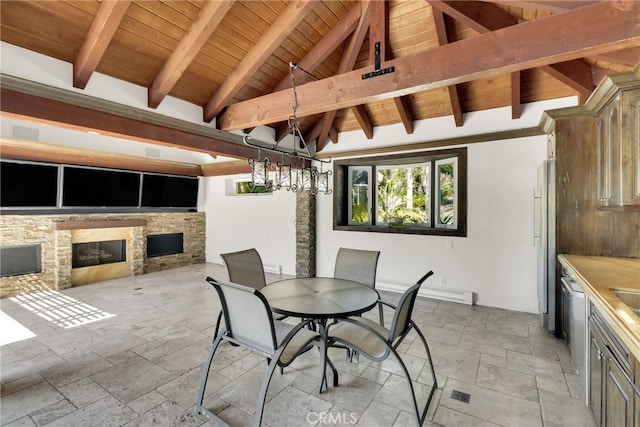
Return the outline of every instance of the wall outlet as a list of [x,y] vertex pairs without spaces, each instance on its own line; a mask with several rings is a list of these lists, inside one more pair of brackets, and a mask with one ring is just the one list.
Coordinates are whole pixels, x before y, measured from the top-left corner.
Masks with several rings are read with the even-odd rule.
[[442,277],[441,276],[440,281],[441,286],[446,286],[446,277]]
[[452,250],[454,249],[453,241],[452,240],[448,240],[450,241],[447,241],[447,249]]

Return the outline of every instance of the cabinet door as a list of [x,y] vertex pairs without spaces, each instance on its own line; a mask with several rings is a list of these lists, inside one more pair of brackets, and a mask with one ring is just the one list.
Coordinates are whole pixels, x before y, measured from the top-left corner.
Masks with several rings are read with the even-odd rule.
[[598,120],[598,183],[599,205],[602,207],[607,207],[616,206],[621,204],[620,190],[621,153],[620,146],[621,141],[620,128],[620,95],[618,94],[600,114]]
[[605,421],[604,426],[609,427],[633,427],[634,417],[634,412],[633,414],[635,394],[631,380],[627,378],[612,356],[607,357],[606,370],[605,398],[604,411]]
[[589,403],[597,425],[602,425],[602,392],[603,382],[602,378],[603,370],[603,366],[606,360],[603,356],[604,345],[598,335],[591,328],[590,333],[589,370],[590,381],[589,382]]
[[640,208],[640,90],[633,90],[623,94],[621,110],[621,167],[622,185],[621,189],[622,197],[622,204],[627,207],[632,206]]

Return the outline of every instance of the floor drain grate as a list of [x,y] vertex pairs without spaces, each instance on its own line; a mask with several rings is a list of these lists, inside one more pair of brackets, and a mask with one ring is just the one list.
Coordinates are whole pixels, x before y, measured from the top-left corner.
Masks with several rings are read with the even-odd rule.
[[470,394],[469,394],[455,390],[453,390],[451,396],[452,399],[460,401],[465,403],[469,403],[470,399]]

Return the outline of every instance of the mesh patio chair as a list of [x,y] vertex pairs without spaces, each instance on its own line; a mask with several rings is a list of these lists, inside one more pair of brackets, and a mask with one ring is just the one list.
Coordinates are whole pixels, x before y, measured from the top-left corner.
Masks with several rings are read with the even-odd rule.
[[229,281],[235,283],[252,287],[259,290],[266,286],[266,280],[262,260],[258,251],[254,248],[244,250],[235,252],[221,254],[226,266],[229,276]]
[[[373,251],[340,247],[338,251],[336,258],[334,269],[334,278],[349,280],[361,283],[371,287],[375,289],[375,284],[377,271],[377,267],[380,251]],[[381,324],[384,324],[381,304],[379,304],[379,309]]]
[[[377,270],[377,265],[380,253],[379,251],[374,251],[348,248],[340,247],[337,254],[334,269],[334,277],[357,282],[364,284],[375,289],[375,285]],[[379,319],[380,325],[384,325],[384,320],[383,305],[380,300],[378,304]],[[358,362],[358,354],[347,348],[347,354],[349,361]]]
[[[266,286],[266,280],[262,260],[258,252],[254,247],[246,250],[221,254],[226,266],[230,282],[246,286],[259,290]],[[222,318],[222,309],[218,316],[214,336],[217,336]],[[282,320],[284,316],[274,315],[275,319]]]
[[[429,270],[419,281],[404,292],[396,306],[386,303],[382,303],[394,309],[394,315],[389,329],[369,319],[361,317],[351,317],[337,321],[329,325],[328,336],[329,345],[346,346],[375,362],[381,362],[387,359],[392,352],[400,365],[409,385],[412,401],[419,426],[423,424],[430,403],[437,386],[436,376],[429,348],[425,337],[411,318],[412,311],[419,288],[426,279],[434,273]],[[424,409],[419,409],[413,384],[406,366],[397,350],[398,347],[411,330],[416,331],[423,343],[433,378],[433,384],[431,388]]]
[[302,322],[294,326],[290,324],[273,319],[269,305],[267,301],[260,291],[250,287],[221,281],[207,276],[206,281],[212,285],[218,293],[223,309],[226,328],[217,334],[209,351],[202,376],[196,404],[196,411],[205,416],[215,423],[224,422],[204,407],[203,402],[209,374],[216,351],[224,340],[238,346],[242,346],[264,356],[268,362],[268,367],[263,379],[258,398],[255,419],[255,427],[261,424],[267,391],[276,366],[283,368],[288,366],[301,354],[312,348],[319,334],[305,327],[308,322]]

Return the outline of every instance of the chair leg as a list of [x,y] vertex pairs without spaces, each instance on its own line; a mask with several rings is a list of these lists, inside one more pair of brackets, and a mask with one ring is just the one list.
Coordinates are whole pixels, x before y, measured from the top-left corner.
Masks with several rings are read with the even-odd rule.
[[222,339],[222,333],[219,333],[214,340],[208,354],[207,360],[204,365],[201,381],[199,388],[197,400],[196,405],[196,411],[200,414],[204,414],[204,409],[202,405],[205,393],[206,385],[214,355],[216,350],[220,343]]
[[270,362],[267,371],[263,380],[260,392],[258,399],[258,405],[256,409],[256,413],[255,426],[260,427],[261,426],[265,403],[267,391],[271,380],[279,359],[281,352],[276,354],[274,358]]
[[424,422],[434,388],[432,388],[432,391],[422,412],[419,410],[416,396],[414,386],[407,368],[404,362],[397,351],[391,347],[387,347],[391,349],[394,354],[404,373],[404,375],[409,385],[411,395],[415,413],[419,427],[420,425],[421,427]]
[[426,340],[424,336],[420,330],[415,323],[412,322],[413,327],[416,331],[420,337],[422,341],[425,348],[427,357],[430,367],[434,381],[434,384],[435,388],[438,388],[436,375],[429,347]]

